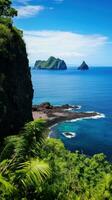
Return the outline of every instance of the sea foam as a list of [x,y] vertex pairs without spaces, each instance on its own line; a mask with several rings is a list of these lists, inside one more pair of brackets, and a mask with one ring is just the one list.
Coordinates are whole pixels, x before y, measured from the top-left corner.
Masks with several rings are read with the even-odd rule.
[[68,106],[72,106],[72,108],[64,109],[66,111],[79,110],[80,110],[82,106],[78,105],[77,106],[76,108],[74,105],[70,105]]
[[[96,119],[105,118],[106,116],[102,113],[98,113],[98,111],[96,116],[84,117],[70,120],[65,121],[68,122],[73,122],[80,121],[86,119]],[[94,113],[94,111],[90,112],[92,111],[88,111],[85,113]]]
[[76,109],[79,110],[83,107],[79,105],[78,105]]
[[[61,133],[67,138],[71,139],[72,138],[76,137],[76,133],[72,132],[67,132],[69,133],[66,132]],[[67,135],[68,134],[70,135]]]

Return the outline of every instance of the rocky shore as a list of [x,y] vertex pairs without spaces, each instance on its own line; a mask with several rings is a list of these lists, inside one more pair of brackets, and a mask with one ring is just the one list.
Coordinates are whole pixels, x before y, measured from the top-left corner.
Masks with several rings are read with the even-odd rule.
[[[79,119],[80,118],[87,118],[96,117],[101,115],[96,112],[75,112],[75,110],[79,109],[79,106],[73,106],[66,104],[67,105],[58,106],[54,106],[49,103],[45,103],[38,105],[34,105],[32,108],[33,118],[35,119],[42,118],[46,120],[47,122],[47,126],[49,127],[55,124],[63,121]],[[71,111],[74,110],[74,112]]]

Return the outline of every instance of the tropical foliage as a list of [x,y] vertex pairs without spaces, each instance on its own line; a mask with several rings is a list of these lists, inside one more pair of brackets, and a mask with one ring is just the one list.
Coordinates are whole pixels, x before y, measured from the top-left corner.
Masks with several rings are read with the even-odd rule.
[[47,161],[52,169],[52,173],[50,177],[47,181],[43,186],[42,188],[42,192],[39,194],[39,198],[43,200],[47,200],[47,199],[51,200],[55,199],[56,200],[107,200],[112,200],[112,164],[111,164],[106,160],[104,155],[102,154],[97,154],[90,158],[78,152],[72,153],[66,150],[62,142],[55,139],[47,139],[40,150],[40,155],[41,159]]
[[48,132],[46,129],[46,125],[44,120],[40,119],[26,124],[20,135],[7,137],[6,139],[0,155],[0,199],[13,200],[22,200],[20,199],[29,200],[94,200],[112,200],[112,164],[108,162],[103,154],[99,154],[95,155],[90,158],[82,154],[77,151],[72,153],[65,149],[64,144],[59,140],[48,138],[46,138]]
[[12,6],[11,8],[12,1],[10,0],[0,0],[0,23],[5,23],[3,24],[10,25],[11,27],[12,22],[12,18],[15,16],[17,16],[17,12]]
[[50,168],[47,162],[43,161],[37,156],[39,147],[43,142],[44,144],[44,138],[46,134],[45,121],[41,120],[34,121],[29,123],[25,125],[24,129],[21,131],[20,135],[7,137],[5,140],[5,143],[2,149],[0,156],[0,199],[8,199],[6,200],[12,199],[16,199],[20,200],[24,198],[26,199],[30,199],[29,196],[30,195],[32,199],[35,194],[35,192],[38,193],[40,189],[40,186],[45,182],[46,178],[50,176]]

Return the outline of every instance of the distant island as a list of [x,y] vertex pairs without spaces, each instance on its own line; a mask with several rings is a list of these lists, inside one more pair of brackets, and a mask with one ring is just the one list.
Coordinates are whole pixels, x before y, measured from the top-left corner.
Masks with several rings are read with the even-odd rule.
[[38,60],[35,62],[34,69],[41,69],[56,70],[66,70],[67,69],[67,65],[66,65],[65,61],[58,58],[56,58],[52,56],[47,59],[49,60],[44,61],[46,60],[41,61],[43,60]]
[[89,68],[89,67],[84,60],[82,63],[78,68],[78,70],[88,70]]

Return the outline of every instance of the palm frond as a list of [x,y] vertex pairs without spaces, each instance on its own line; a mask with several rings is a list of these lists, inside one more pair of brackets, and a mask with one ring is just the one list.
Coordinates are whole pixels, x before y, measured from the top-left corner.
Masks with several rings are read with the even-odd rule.
[[29,137],[27,138],[35,140],[38,142],[39,141],[47,135],[45,135],[46,129],[46,121],[42,119],[37,119],[37,120],[29,122],[30,123],[26,123],[22,132],[23,133],[25,138]]
[[38,143],[43,143],[43,141],[48,134],[48,130],[46,128],[46,124],[45,120],[41,119],[37,119],[39,120],[32,121],[26,124],[21,132],[18,136],[10,136],[5,139],[5,146],[3,150],[0,155],[0,161],[4,160],[5,159],[12,159],[15,154],[17,158],[20,158],[21,162],[24,157],[24,160],[26,156],[32,156],[33,152],[34,152],[34,148],[36,148]]
[[2,176],[2,174],[0,174],[0,191],[4,192],[2,193],[12,194],[12,193],[14,190],[15,189],[13,185]]
[[40,182],[41,183],[47,178],[50,176],[50,169],[48,164],[43,161],[38,160],[40,159],[35,158],[33,159],[32,159],[28,161],[21,164],[20,164],[19,168],[21,168],[16,171],[16,172],[19,178],[19,179],[24,186],[24,187],[28,187],[29,185],[33,185],[38,186]]
[[8,164],[9,160],[2,160],[4,161],[0,162],[0,173],[1,171],[1,174],[4,169]]
[[18,148],[19,152],[18,150],[19,157],[23,158],[21,157],[24,157],[24,159],[27,155],[27,159],[29,157],[34,157],[35,155],[35,153],[39,144],[43,143],[43,142],[45,138],[47,134],[48,136],[48,132],[46,128],[46,122],[44,120],[40,119],[27,123],[24,127],[24,128],[21,133],[21,143],[19,143],[16,147],[16,152]]
[[1,161],[8,158],[9,160],[14,152],[15,146],[17,142],[17,138],[19,137],[15,136],[9,136],[11,137],[7,137],[5,140],[5,146],[0,154],[0,161]]

